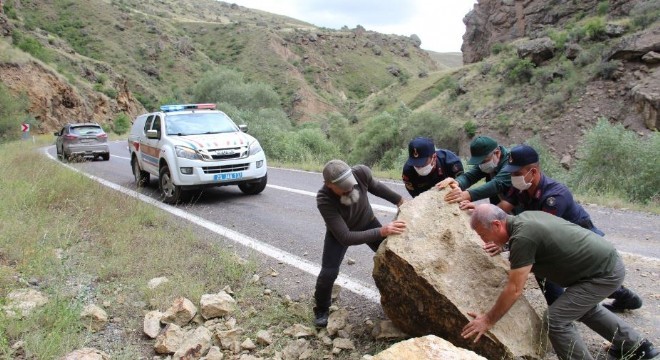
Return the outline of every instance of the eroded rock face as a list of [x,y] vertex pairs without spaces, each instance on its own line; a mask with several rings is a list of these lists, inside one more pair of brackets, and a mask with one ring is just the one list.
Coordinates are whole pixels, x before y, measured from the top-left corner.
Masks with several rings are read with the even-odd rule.
[[539,359],[543,357],[541,327],[541,319],[524,296],[519,299],[510,310],[495,326],[488,337],[484,337],[476,344],[460,336],[461,329],[470,321],[467,311],[484,313],[492,307],[506,282],[508,274],[508,266],[501,256],[491,257],[482,249],[483,242],[469,226],[469,216],[455,204],[448,204],[443,201],[444,192],[433,189],[404,204],[398,218],[407,221],[407,231],[401,235],[388,237],[375,255],[373,276],[381,294],[381,304],[386,314],[400,330],[414,336],[433,334],[445,339],[457,346],[469,349],[489,359],[503,359],[519,357],[530,359]]
[[[542,32],[547,25],[561,26],[572,19],[579,12],[586,15],[596,14],[600,0],[564,1],[556,1],[551,3],[543,0],[478,0],[473,9],[463,18],[466,28],[461,49],[464,63],[467,64],[477,62],[489,55],[493,44],[505,42],[524,37],[537,38]],[[626,15],[640,0],[613,0],[608,2],[608,15],[614,17]]]

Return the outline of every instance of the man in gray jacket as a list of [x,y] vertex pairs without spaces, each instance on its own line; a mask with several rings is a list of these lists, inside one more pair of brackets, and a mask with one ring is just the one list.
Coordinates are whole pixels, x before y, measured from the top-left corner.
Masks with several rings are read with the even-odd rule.
[[330,160],[323,168],[324,186],[317,192],[317,205],[326,225],[326,230],[322,260],[322,267],[317,279],[315,293],[315,325],[321,327],[327,326],[332,288],[339,272],[339,268],[348,247],[353,245],[366,244],[375,252],[381,243],[390,234],[401,234],[405,228],[405,222],[397,220],[382,226],[375,216],[368,199],[368,192],[399,206],[403,203],[402,196],[393,191],[373,177],[370,169],[363,165],[358,165],[351,168],[344,162],[340,160]]

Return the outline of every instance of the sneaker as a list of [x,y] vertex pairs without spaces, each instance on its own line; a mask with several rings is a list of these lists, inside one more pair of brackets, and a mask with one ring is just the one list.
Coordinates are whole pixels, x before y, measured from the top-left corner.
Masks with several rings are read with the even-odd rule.
[[636,360],[647,359],[657,359],[660,355],[660,351],[658,351],[650,341],[643,339],[634,351],[626,353],[619,348],[613,345],[608,349],[608,354],[616,359]]
[[326,327],[328,323],[329,311],[327,310],[316,310],[314,311],[315,315],[315,318],[314,323],[316,327]]
[[625,310],[630,310],[639,309],[642,305],[642,300],[637,294],[622,285],[618,290],[613,293],[610,297],[615,299],[611,304],[603,304],[604,307],[613,312],[622,312]]

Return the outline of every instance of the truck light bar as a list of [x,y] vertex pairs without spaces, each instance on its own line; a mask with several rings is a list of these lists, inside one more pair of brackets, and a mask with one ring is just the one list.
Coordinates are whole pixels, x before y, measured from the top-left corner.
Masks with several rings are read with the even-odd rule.
[[201,104],[190,104],[168,105],[164,105],[160,107],[160,110],[164,112],[168,112],[185,110],[192,109],[203,110],[201,109],[212,110],[216,110],[216,105],[212,103],[203,103]]

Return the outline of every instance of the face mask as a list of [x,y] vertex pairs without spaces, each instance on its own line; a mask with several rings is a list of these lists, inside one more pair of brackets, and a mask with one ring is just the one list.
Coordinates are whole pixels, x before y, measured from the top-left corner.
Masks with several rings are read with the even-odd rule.
[[415,171],[421,176],[425,176],[429,174],[430,174],[433,169],[434,165],[432,161],[431,163],[421,168],[415,167]]
[[480,164],[479,165],[480,170],[484,172],[485,173],[491,173],[497,167],[497,163],[492,160],[486,163]]
[[532,183],[530,181],[529,183],[525,182],[525,178],[529,172],[528,170],[528,173],[524,175],[518,176],[511,176],[511,182],[513,187],[521,191],[527,190],[531,187]]

